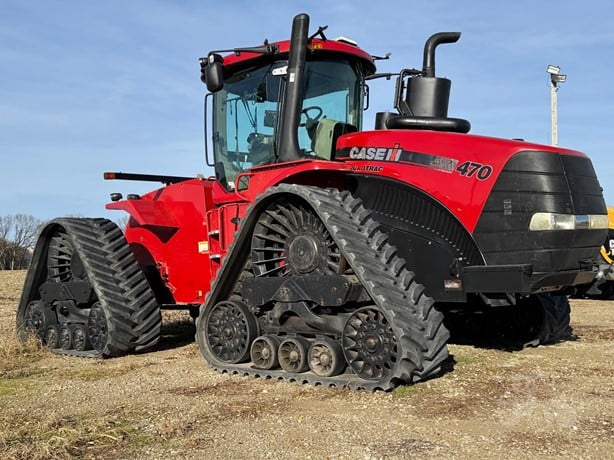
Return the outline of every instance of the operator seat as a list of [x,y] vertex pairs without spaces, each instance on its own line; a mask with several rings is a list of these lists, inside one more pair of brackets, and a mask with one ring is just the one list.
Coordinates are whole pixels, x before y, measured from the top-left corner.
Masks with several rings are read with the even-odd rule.
[[313,137],[311,145],[313,151],[319,159],[333,160],[335,155],[337,139],[342,135],[350,133],[357,132],[357,128],[354,125],[326,118],[321,118],[318,123],[315,134]]

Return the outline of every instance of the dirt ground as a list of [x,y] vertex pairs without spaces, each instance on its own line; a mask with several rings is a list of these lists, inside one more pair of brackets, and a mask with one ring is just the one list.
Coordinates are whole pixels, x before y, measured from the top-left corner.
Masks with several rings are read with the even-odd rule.
[[453,370],[434,380],[384,393],[355,392],[219,374],[207,368],[192,339],[194,331],[184,315],[166,315],[162,349],[146,354],[106,360],[79,359],[54,355],[31,346],[20,346],[14,335],[15,314],[25,272],[0,272],[0,458],[203,459],[207,458],[340,459],[420,458],[473,459],[478,458],[601,459],[614,457],[614,301],[572,300],[572,325],[578,340],[513,352],[462,345],[449,345],[455,362]]

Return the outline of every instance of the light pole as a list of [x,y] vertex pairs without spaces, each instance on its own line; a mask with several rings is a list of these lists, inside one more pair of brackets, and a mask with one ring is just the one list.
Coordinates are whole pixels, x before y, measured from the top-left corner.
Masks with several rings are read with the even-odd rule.
[[550,89],[551,99],[551,145],[557,145],[558,141],[558,124],[557,101],[558,84],[566,82],[566,75],[560,73],[560,67],[553,65],[548,65],[547,70],[548,74],[550,74],[550,81],[551,85]]

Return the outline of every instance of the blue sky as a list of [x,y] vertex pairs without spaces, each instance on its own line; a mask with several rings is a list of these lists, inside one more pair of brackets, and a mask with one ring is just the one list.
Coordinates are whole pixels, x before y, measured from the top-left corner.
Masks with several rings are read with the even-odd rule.
[[[602,1],[407,1],[367,2],[338,0],[334,2],[208,1],[46,1],[0,0],[0,215],[25,213],[44,220],[66,215],[118,218],[120,213],[104,210],[110,192],[144,193],[156,184],[102,180],[103,171],[115,171],[178,175],[212,174],[204,162],[202,129],[204,85],[200,82],[198,59],[210,50],[262,44],[263,39],[280,40],[289,37],[292,16],[303,11],[310,14],[313,32],[320,25],[328,25],[327,36],[348,36],[373,55],[391,54],[390,61],[380,62],[379,70],[386,72],[421,66],[423,43],[428,36],[438,31],[459,31],[463,34],[458,43],[438,48],[437,73],[453,80],[449,115],[471,120],[472,133],[550,143],[550,97],[546,65],[556,63],[569,78],[559,91],[559,145],[586,152],[593,160],[608,204],[614,205],[613,137],[614,15],[610,2]],[[372,84],[371,110],[392,109],[393,85],[379,82]]]

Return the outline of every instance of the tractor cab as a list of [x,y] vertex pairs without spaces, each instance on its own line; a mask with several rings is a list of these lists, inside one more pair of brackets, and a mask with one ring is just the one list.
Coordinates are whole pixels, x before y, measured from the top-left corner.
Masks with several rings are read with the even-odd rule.
[[[371,57],[346,39],[328,40],[311,38],[305,48],[305,58],[298,87],[291,88],[296,82],[297,75],[289,66],[289,42],[266,44],[262,47],[241,49],[224,58],[214,53],[201,61],[203,80],[212,94],[212,124],[205,127],[212,140],[214,166],[217,180],[231,190],[236,176],[249,168],[280,162],[303,159],[333,159],[336,140],[340,135],[361,130],[362,120],[365,77],[373,73],[374,69]],[[288,155],[288,150],[295,149],[294,155]]]
[[[396,74],[375,74],[374,57],[357,47],[355,43],[345,38],[327,39],[321,26],[313,36],[307,37],[308,23],[299,16],[290,41],[271,43],[265,42],[262,46],[210,52],[206,58],[201,58],[201,78],[212,95],[212,126],[204,128],[213,144],[213,161],[207,156],[209,165],[214,166],[217,180],[230,191],[234,188],[234,181],[238,174],[253,167],[304,159],[334,160],[337,140],[341,135],[361,130],[364,96],[367,92],[366,81],[372,78],[397,76],[394,104],[396,112],[381,112],[376,115],[376,129],[453,131],[467,134],[471,124],[465,119],[447,118],[451,81],[435,75],[435,49],[440,44],[457,42],[461,34],[457,32],[441,32],[430,37],[425,44],[422,70],[406,69]],[[233,52],[223,58],[221,52]]]

